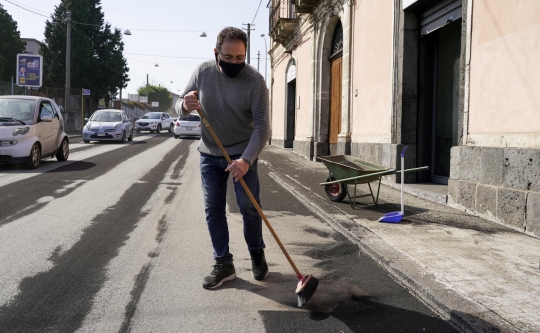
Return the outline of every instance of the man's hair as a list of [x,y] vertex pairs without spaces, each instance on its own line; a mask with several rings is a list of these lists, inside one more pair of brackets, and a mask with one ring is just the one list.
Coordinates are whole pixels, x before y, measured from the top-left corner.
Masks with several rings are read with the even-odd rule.
[[227,27],[220,31],[220,32],[217,37],[216,46],[217,49],[220,50],[223,43],[228,40],[239,40],[243,42],[247,50],[247,36],[245,32],[240,29],[233,27]]

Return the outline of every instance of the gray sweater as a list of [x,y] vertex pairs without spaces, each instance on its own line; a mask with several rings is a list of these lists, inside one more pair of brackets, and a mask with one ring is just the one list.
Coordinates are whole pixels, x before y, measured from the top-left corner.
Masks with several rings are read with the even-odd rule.
[[[210,125],[230,156],[239,155],[251,165],[263,149],[269,138],[269,122],[268,91],[263,76],[247,63],[243,70],[234,78],[229,78],[219,70],[215,60],[210,60],[199,65],[194,72],[181,97],[191,91],[198,91],[199,101]],[[221,152],[205,125],[201,122],[201,138],[198,148],[200,152],[215,156],[222,156]],[[179,98],[175,106],[176,112],[180,115],[186,115],[190,113],[182,108],[183,98]]]

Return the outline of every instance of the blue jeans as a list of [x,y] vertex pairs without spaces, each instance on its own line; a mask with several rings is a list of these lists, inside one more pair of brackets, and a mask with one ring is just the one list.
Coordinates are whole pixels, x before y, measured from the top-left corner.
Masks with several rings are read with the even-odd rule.
[[[227,184],[230,173],[224,171],[228,165],[227,160],[223,157],[218,157],[200,153],[200,167],[207,224],[214,250],[214,259],[220,263],[229,263],[233,261],[233,256],[229,251],[229,234],[226,216],[226,202]],[[234,182],[234,187],[238,205],[242,214],[244,227],[244,237],[249,251],[262,250],[265,246],[262,236],[262,219],[246,193],[239,182]],[[259,193],[260,189],[257,168],[257,164],[258,160],[255,160],[243,178],[255,199],[260,206]],[[231,156],[231,160],[240,159],[241,155]]]

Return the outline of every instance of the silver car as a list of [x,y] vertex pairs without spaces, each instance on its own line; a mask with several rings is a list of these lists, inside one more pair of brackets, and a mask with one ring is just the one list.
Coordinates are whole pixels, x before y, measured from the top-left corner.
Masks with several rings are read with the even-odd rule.
[[83,129],[83,142],[88,143],[91,141],[117,141],[122,143],[133,140],[133,125],[129,118],[124,111],[113,109],[104,109],[94,112],[90,118],[85,118],[86,124]]

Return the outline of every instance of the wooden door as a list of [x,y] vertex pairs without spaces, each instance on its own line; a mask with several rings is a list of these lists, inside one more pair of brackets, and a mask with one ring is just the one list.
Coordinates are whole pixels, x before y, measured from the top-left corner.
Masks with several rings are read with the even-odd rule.
[[331,68],[330,72],[331,76],[330,89],[330,104],[329,135],[328,142],[331,144],[336,144],[338,141],[338,135],[341,131],[342,91],[342,56],[331,60]]

